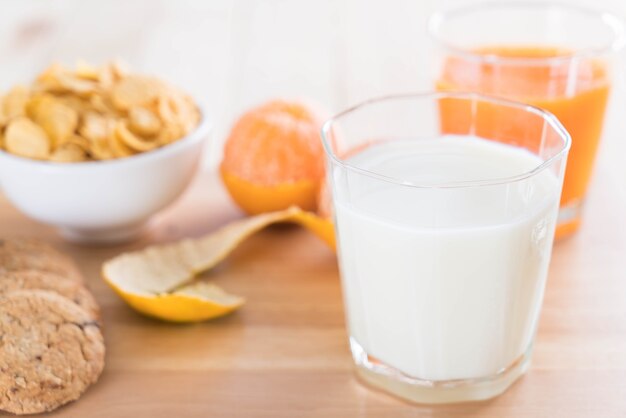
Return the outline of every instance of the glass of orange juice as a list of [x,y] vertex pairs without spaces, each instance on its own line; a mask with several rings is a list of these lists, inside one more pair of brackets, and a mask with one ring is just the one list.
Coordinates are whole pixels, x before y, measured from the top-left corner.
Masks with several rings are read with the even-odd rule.
[[[562,4],[527,2],[490,2],[434,14],[429,21],[429,30],[437,45],[438,54],[436,78],[436,88],[441,91],[469,91],[521,101],[549,111],[556,116],[570,133],[572,140],[561,199],[556,237],[561,237],[574,232],[580,224],[582,209],[602,131],[605,111],[609,95],[616,52],[624,43],[624,26],[620,18],[610,14]],[[442,109],[442,130],[452,133],[461,125],[454,105]],[[526,135],[512,130],[499,135],[522,138]],[[492,128],[486,119],[485,125],[476,129],[489,132]]]

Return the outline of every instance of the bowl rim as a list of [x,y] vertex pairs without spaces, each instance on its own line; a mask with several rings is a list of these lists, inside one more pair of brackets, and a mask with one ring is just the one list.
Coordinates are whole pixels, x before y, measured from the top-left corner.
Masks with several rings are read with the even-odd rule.
[[30,165],[35,168],[49,171],[92,170],[90,169],[103,170],[127,167],[134,164],[164,158],[180,149],[184,149],[204,140],[213,127],[213,121],[207,116],[203,106],[197,105],[200,115],[200,121],[193,131],[181,138],[171,143],[153,150],[136,154],[128,157],[105,160],[87,161],[70,163],[62,162],[55,162],[43,160],[37,160],[19,156],[10,153],[4,150],[0,149],[0,160],[4,159],[19,164]]

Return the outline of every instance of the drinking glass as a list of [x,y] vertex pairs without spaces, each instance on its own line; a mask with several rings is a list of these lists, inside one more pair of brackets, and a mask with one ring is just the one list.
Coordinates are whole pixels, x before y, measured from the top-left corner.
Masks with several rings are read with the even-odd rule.
[[605,12],[598,12],[571,5],[539,2],[490,2],[433,14],[429,23],[429,30],[437,45],[436,89],[442,91],[469,91],[498,96],[535,105],[553,113],[571,134],[572,142],[560,205],[557,233],[557,238],[574,232],[580,224],[582,209],[601,135],[606,105],[610,90],[616,52],[624,43],[624,24],[617,17]]
[[371,385],[416,402],[439,403],[486,399],[501,393],[528,369],[552,248],[565,163],[570,142],[569,135],[554,116],[533,106],[469,93],[435,92],[384,97],[371,100],[346,110],[325,123],[322,134],[328,165],[328,180],[332,193],[340,268],[350,345],[358,376]]

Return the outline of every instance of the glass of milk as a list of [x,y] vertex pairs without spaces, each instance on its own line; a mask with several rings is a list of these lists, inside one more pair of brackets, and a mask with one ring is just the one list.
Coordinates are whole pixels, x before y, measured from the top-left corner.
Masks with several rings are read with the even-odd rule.
[[500,394],[528,369],[550,258],[566,159],[570,144],[569,135],[554,116],[533,106],[467,93],[430,93],[384,97],[364,102],[337,115],[324,125],[322,134],[328,162],[328,180],[332,190],[340,267],[351,350],[359,377],[371,385],[418,403],[443,403],[487,399]]

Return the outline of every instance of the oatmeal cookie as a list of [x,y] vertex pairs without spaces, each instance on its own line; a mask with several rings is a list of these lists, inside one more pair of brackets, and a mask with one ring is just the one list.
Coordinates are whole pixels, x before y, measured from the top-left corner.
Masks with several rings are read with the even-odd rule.
[[72,259],[56,250],[47,244],[40,241],[29,239],[0,239],[0,273],[4,272],[29,269],[50,272],[82,282],[82,276]]
[[103,368],[105,348],[99,326],[84,310],[68,299],[52,292],[39,290],[23,290],[0,295],[0,409],[17,414],[39,413],[49,411],[76,399],[92,384],[97,380]]
[[19,290],[43,290],[55,292],[71,300],[89,313],[92,319],[98,319],[100,315],[97,303],[91,293],[87,290],[83,284],[72,279],[61,276],[55,273],[32,270],[19,270],[11,272],[0,273],[0,295]]

